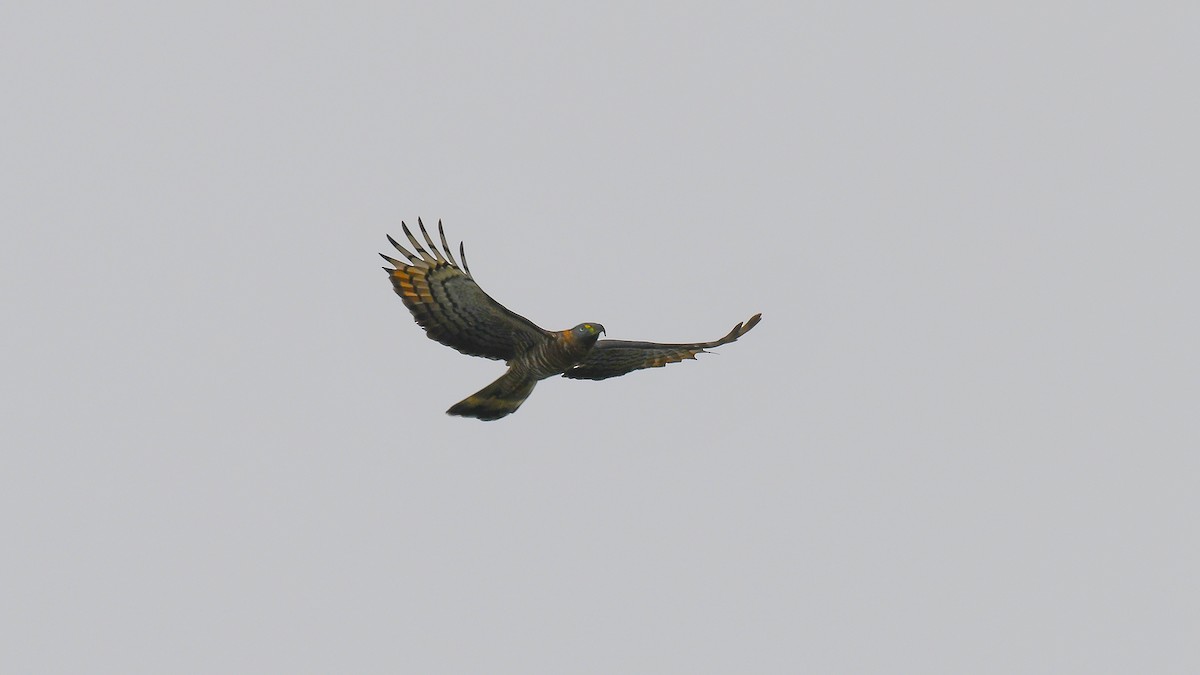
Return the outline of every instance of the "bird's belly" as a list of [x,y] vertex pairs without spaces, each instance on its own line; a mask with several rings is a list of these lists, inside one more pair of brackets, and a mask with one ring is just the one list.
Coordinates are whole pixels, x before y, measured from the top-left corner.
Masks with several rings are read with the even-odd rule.
[[538,346],[517,358],[514,365],[540,380],[559,375],[579,363],[586,357],[588,349],[581,349],[573,345],[569,345],[558,342],[551,342]]

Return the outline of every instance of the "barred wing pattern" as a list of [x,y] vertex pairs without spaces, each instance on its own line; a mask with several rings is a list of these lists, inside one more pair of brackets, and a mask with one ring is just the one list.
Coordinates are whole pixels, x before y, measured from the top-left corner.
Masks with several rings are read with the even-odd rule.
[[471,277],[463,246],[460,242],[461,267],[453,257],[440,221],[437,225],[442,248],[437,247],[422,222],[418,220],[420,230],[428,247],[427,251],[403,222],[401,227],[416,253],[410,252],[388,235],[389,241],[410,263],[379,254],[396,269],[383,268],[390,276],[394,289],[430,338],[468,355],[508,361],[536,345],[551,339],[551,334],[525,318],[509,310],[485,293]]
[[668,344],[648,342],[616,340],[599,340],[582,363],[564,372],[563,378],[599,380],[622,375],[640,369],[663,366],[689,359],[695,359],[697,354],[704,353],[709,349],[733,342],[753,328],[761,320],[761,314],[756,314],[744,323],[739,323],[724,337],[713,342],[684,344]]

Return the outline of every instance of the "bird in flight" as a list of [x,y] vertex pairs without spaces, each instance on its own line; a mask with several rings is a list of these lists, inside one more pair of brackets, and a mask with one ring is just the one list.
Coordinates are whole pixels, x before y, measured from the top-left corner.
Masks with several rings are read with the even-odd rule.
[[548,331],[499,304],[479,287],[470,272],[462,243],[459,248],[462,266],[454,259],[440,220],[437,227],[441,243],[440,251],[418,218],[419,228],[429,249],[425,249],[403,222],[402,229],[415,252],[411,252],[388,235],[388,240],[407,259],[408,263],[380,254],[393,268],[384,267],[396,292],[430,338],[468,355],[507,361],[508,371],[494,382],[448,409],[447,414],[495,421],[516,411],[542,379],[558,375],[568,378],[599,380],[622,375],[638,369],[657,367],[691,358],[710,349],[735,341],[760,322],[761,313],[736,326],[725,336],[712,342],[677,344],[599,339],[605,328],[600,323],[586,322],[564,331]]

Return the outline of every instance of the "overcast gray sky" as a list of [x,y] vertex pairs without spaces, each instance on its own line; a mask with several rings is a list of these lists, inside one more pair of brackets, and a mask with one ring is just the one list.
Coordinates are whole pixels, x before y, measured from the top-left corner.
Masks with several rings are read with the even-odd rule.
[[[0,671],[8,673],[1197,673],[1200,662],[1197,264],[1197,9],[1195,3],[899,3],[414,5],[410,3],[16,3],[0,8],[2,345]],[[503,364],[465,357],[424,337],[391,289],[376,253],[419,215],[466,242],[474,275],[492,296],[550,330],[598,320],[615,339],[712,340],[759,310],[764,322],[742,340],[698,361],[601,382],[545,380],[516,415],[492,424],[445,416],[444,409],[499,376]]]

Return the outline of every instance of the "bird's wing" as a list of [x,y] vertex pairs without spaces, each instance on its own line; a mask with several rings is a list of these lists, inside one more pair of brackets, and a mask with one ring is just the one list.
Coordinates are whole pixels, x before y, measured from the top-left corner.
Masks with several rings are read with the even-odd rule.
[[388,235],[389,242],[410,262],[404,262],[381,254],[395,269],[383,268],[390,276],[394,289],[430,338],[466,354],[494,359],[507,360],[535,345],[550,338],[550,334],[527,319],[507,309],[484,292],[471,276],[463,248],[460,243],[461,268],[453,257],[440,222],[438,228],[442,249],[438,248],[419,219],[418,224],[429,250],[422,245],[402,222],[403,231],[417,253],[411,253]]
[[694,359],[696,355],[712,348],[733,342],[750,330],[761,320],[761,314],[756,314],[746,322],[737,324],[730,333],[718,340],[704,343],[678,344],[667,344],[648,342],[616,340],[601,340],[597,342],[583,362],[565,372],[563,376],[568,378],[599,380],[622,375],[638,369],[660,367],[687,359]]

